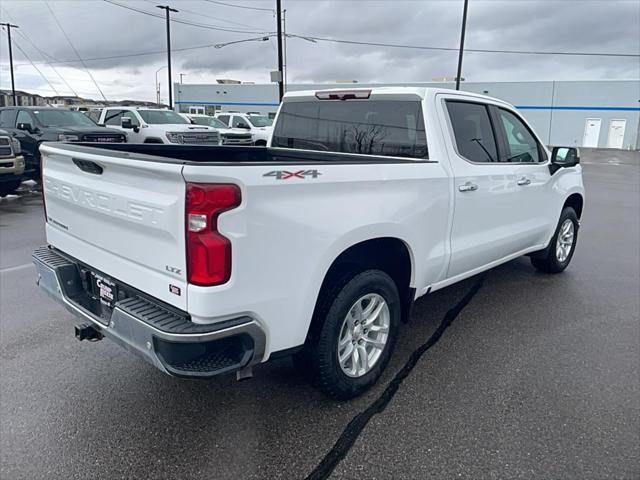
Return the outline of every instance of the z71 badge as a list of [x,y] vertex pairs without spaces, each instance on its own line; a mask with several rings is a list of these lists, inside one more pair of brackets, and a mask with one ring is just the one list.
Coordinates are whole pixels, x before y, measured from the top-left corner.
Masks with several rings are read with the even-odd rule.
[[301,170],[293,172],[291,171],[279,170],[281,171],[271,171],[264,174],[263,173],[263,177],[273,177],[277,180],[300,179],[304,179],[308,177],[314,178],[318,178],[321,174],[318,170]]

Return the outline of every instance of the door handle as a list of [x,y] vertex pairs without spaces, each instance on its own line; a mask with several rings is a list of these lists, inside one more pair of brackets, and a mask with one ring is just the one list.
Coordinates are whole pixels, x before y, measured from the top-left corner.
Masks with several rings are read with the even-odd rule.
[[529,185],[531,184],[531,180],[529,178],[525,177],[522,177],[517,181],[517,185],[522,186]]
[[475,191],[479,188],[478,187],[477,185],[469,181],[459,186],[458,188],[460,192]]

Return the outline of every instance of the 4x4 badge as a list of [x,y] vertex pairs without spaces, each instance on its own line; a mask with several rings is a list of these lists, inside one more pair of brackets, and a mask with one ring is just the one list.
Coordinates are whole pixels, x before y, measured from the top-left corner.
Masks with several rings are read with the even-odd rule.
[[263,173],[263,177],[273,177],[277,180],[300,179],[304,179],[308,177],[314,178],[314,179],[321,175],[320,171],[313,169],[315,170],[300,170],[295,172],[283,170],[275,171],[271,171],[264,174]]

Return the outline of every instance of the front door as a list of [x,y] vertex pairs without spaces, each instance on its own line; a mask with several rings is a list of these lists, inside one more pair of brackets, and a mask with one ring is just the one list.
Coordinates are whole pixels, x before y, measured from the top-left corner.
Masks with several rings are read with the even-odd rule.
[[585,128],[582,147],[589,147],[596,148],[598,147],[601,124],[601,119],[597,118],[588,118],[585,123]]
[[[12,131],[13,136],[17,138],[20,142],[27,170],[31,173],[34,171],[39,171],[40,165],[40,161],[39,144],[43,134],[37,129],[37,121],[29,110],[20,109],[17,114],[14,127]],[[27,130],[22,130],[17,128],[19,124],[28,125],[31,131]]]
[[623,145],[626,123],[626,119],[614,119],[610,121],[608,137],[607,146],[609,148],[613,148],[622,149]]
[[541,245],[551,236],[551,230],[555,227],[557,219],[550,218],[549,212],[555,211],[557,207],[554,203],[557,197],[550,190],[551,186],[550,182],[551,176],[548,165],[548,157],[541,144],[532,131],[517,113],[504,108],[495,108],[497,123],[503,139],[503,147],[506,153],[504,160],[514,164],[518,200],[517,204],[518,216],[513,231],[514,236],[513,241],[517,251],[525,249],[534,245]]
[[447,277],[452,278],[476,270],[517,251],[518,245],[514,244],[514,229],[519,217],[518,210],[518,189],[514,164],[500,161],[496,131],[491,119],[488,105],[472,100],[460,100],[456,97],[446,97],[444,113],[448,116],[451,128],[448,134],[453,135],[452,142],[447,142],[454,176],[454,214],[450,241],[451,257]]

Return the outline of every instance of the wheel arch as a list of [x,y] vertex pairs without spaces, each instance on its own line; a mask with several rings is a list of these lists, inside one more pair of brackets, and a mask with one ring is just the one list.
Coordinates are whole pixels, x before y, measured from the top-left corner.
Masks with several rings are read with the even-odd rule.
[[306,341],[315,336],[323,322],[321,309],[324,298],[341,279],[369,269],[377,269],[385,272],[393,279],[398,289],[402,305],[402,318],[406,323],[415,295],[415,288],[412,287],[415,273],[413,254],[407,242],[397,237],[389,236],[381,236],[360,241],[345,248],[334,259],[326,270],[319,290],[317,295],[311,323],[307,332]]
[[583,196],[579,193],[573,193],[568,196],[563,205],[563,210],[567,207],[572,207],[576,213],[579,220],[582,215],[584,204],[584,200]]

